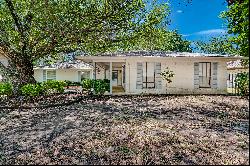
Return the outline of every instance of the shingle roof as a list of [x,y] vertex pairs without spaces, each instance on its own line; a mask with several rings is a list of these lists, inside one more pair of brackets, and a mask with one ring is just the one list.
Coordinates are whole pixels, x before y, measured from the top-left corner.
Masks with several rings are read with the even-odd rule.
[[53,63],[47,63],[46,59],[41,59],[35,67],[35,68],[39,68],[44,69],[44,68],[63,69],[91,69],[92,66],[89,64],[83,62],[83,61],[75,59],[75,56],[78,54],[70,53],[68,54],[60,55],[62,56],[61,60],[59,60]]
[[63,69],[88,69],[88,68],[90,69],[91,67],[92,66],[79,60],[75,60],[71,62],[59,62],[54,64],[44,65],[39,65],[35,67],[40,68],[48,68]]
[[227,68],[229,69],[233,69],[236,68],[234,69],[239,68],[248,68],[248,66],[243,66],[241,62],[241,60],[237,60],[235,61],[231,61],[227,63]]
[[[109,53],[105,53],[97,54],[97,56],[115,56],[119,57],[128,56],[143,56],[160,57],[198,57],[202,56],[211,57],[229,57],[229,55],[211,54],[198,53],[182,52],[173,52],[155,51],[148,51],[142,50],[140,51],[133,51],[121,52]],[[86,56],[85,54],[84,56]]]

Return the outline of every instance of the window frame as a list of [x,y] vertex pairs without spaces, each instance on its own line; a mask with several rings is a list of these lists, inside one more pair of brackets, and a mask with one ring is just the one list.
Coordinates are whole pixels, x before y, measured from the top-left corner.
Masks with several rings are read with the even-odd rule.
[[[56,78],[56,72],[57,74],[56,70],[51,69],[53,70],[44,69],[46,70],[43,70],[43,81],[44,81],[56,80],[57,76]],[[55,79],[48,79],[48,72],[55,72]],[[44,75],[44,73],[45,73],[45,74]]]
[[[57,73],[56,70],[45,70],[46,76],[46,80],[44,81],[56,80],[57,77],[56,74]],[[48,79],[48,72],[55,72],[55,78],[53,79]]]
[[[199,88],[212,88],[212,63],[210,62],[199,62]],[[201,77],[209,78],[208,83],[209,81],[209,86],[201,86],[200,81],[200,77]],[[206,64],[206,76],[203,76],[203,64]],[[200,75],[200,64],[202,64],[202,72],[201,70],[202,75]],[[207,67],[208,67],[207,63],[208,64],[210,65],[210,69],[208,71]],[[209,75],[210,73],[209,77],[207,77],[207,73],[209,71]]]
[[89,78],[83,78],[86,79],[91,79],[91,71],[89,70],[78,70],[77,74],[78,76],[78,82],[81,82],[83,80],[82,77],[82,73],[84,72],[88,72]]
[[[143,81],[144,79],[142,81],[142,89],[156,89],[156,84],[155,79],[156,81],[155,77],[156,75],[154,70],[154,81],[153,82],[149,82],[148,79],[148,74],[147,76],[148,71],[147,73],[148,69],[148,67],[147,69],[148,63],[156,63],[154,62],[145,62],[141,64],[145,65],[143,64],[147,65],[145,67],[146,69],[145,73],[146,71],[146,78],[145,76],[146,80],[147,81]],[[154,86],[152,87],[148,87],[148,84],[154,84]],[[144,78],[143,72],[142,74],[142,78]],[[146,86],[143,85],[146,84]]]

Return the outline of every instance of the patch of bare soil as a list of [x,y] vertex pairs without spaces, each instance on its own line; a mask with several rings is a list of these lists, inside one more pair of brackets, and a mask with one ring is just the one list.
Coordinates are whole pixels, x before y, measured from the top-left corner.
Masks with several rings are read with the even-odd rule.
[[80,102],[67,106],[54,107],[43,109],[27,109],[21,111],[17,109],[0,109],[0,164],[105,164],[220,164],[249,164],[249,100],[234,96],[164,96],[160,97],[152,96],[127,96],[125,97],[107,97],[96,99],[85,99]]

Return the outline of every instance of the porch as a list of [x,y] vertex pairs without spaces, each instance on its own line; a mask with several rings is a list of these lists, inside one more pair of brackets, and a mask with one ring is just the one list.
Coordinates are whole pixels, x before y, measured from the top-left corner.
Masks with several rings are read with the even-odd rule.
[[125,70],[126,63],[125,59],[117,59],[112,57],[112,59],[106,57],[105,59],[99,56],[88,56],[84,57],[78,58],[83,61],[85,61],[84,62],[92,65],[92,78],[96,80],[97,79],[106,79],[110,81],[110,89],[109,94],[125,94],[126,92],[125,83],[126,85],[125,72],[126,68]]

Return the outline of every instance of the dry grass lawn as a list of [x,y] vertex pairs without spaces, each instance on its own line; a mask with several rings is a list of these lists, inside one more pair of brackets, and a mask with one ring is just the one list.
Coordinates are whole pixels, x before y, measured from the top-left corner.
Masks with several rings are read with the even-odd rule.
[[123,97],[107,97],[99,99],[87,99],[75,104],[45,109],[9,110],[4,109],[0,110],[0,164],[95,164],[191,164],[249,164],[249,100],[234,96],[125,96]]

